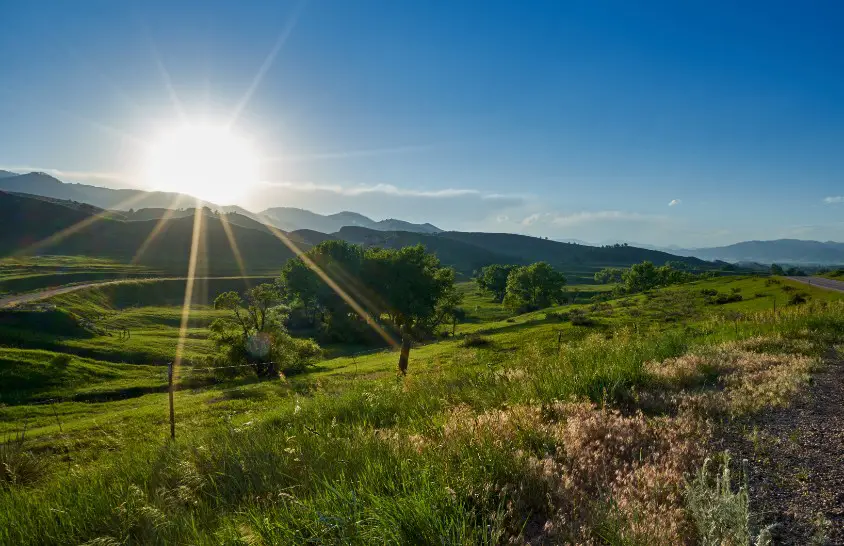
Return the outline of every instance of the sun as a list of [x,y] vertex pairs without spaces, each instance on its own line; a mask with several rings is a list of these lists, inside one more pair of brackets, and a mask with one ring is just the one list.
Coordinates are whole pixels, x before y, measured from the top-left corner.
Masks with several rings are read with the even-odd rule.
[[260,160],[250,141],[221,126],[186,124],[165,132],[150,146],[146,164],[146,183],[152,190],[184,193],[218,205],[229,205],[259,183]]

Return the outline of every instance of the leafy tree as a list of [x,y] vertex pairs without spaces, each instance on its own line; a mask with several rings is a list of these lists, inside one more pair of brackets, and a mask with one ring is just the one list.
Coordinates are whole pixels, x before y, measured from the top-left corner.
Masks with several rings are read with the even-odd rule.
[[210,326],[211,336],[218,348],[224,351],[224,362],[232,364],[250,364],[258,376],[271,376],[279,370],[289,372],[303,369],[320,355],[320,348],[313,341],[292,338],[285,329],[286,308],[281,305],[282,293],[278,285],[262,284],[247,291],[244,299],[235,291],[224,292],[215,299],[214,308],[231,311],[231,315],[216,319]]
[[628,292],[642,292],[657,287],[660,283],[661,274],[651,261],[644,261],[644,262],[633,265],[624,272],[622,277],[625,287]]
[[785,273],[784,269],[780,266],[776,264],[772,264],[770,268],[770,271],[771,275],[781,275],[779,276],[785,275]]
[[366,252],[363,275],[375,295],[379,314],[386,314],[390,321],[400,332],[402,340],[399,368],[402,374],[406,373],[413,334],[430,334],[455,308],[461,299],[454,285],[454,270],[442,267],[436,255],[427,253],[422,244],[398,249],[369,248]]
[[791,276],[806,276],[806,272],[796,267],[791,267],[786,270],[786,275]]
[[530,309],[539,309],[563,302],[565,298],[563,290],[566,280],[563,274],[557,271],[545,262],[538,262],[528,266],[518,267],[511,271],[508,277],[506,294],[504,300],[505,305],[512,308],[525,310]]
[[600,284],[608,284],[621,282],[624,270],[623,268],[609,267],[601,270],[595,273],[594,278],[595,281]]
[[344,292],[363,306],[368,308],[367,288],[361,279],[361,272],[364,260],[364,253],[362,247],[344,241],[327,240],[309,250],[304,256],[293,260],[289,260],[282,271],[280,282],[289,292],[293,305],[297,308],[301,308],[311,325],[320,329],[328,338],[339,341],[358,341],[367,334],[365,323],[348,305],[344,298],[313,269],[313,265],[340,287]]
[[506,294],[508,277],[511,271],[519,266],[511,265],[493,264],[482,268],[476,279],[479,289],[492,295],[496,302],[502,302]]

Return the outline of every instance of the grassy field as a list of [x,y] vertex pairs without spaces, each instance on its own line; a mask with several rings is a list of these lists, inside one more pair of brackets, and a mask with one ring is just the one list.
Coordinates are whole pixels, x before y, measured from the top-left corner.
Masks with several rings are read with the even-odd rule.
[[[764,406],[785,403],[830,346],[844,342],[844,309],[841,295],[777,278],[723,277],[607,301],[577,303],[515,316],[467,284],[460,285],[469,317],[453,338],[413,348],[408,377],[396,377],[396,353],[385,351],[326,359],[309,374],[280,380],[228,379],[185,366],[177,373],[177,442],[168,442],[166,379],[160,366],[148,365],[171,356],[181,311],[161,291],[151,305],[136,306],[131,292],[86,291],[63,296],[54,303],[71,313],[94,317],[104,332],[130,328],[131,340],[105,335],[61,339],[53,348],[89,356],[57,359],[58,352],[31,348],[0,348],[0,434],[12,440],[24,432],[32,483],[0,488],[0,544],[132,543],[246,544],[343,543],[497,544],[516,537],[543,542],[676,543],[696,536],[698,515],[684,500],[685,481],[703,461],[707,418],[739,418]],[[217,312],[201,306],[192,311],[188,353],[198,358],[210,351],[206,327]],[[578,291],[591,297],[612,287],[582,286]],[[788,305],[798,293],[806,303]],[[715,303],[722,294],[735,301]]]
[[144,276],[156,276],[157,272],[145,267],[127,264],[107,259],[71,256],[28,256],[0,258],[0,295],[5,294],[20,293],[68,284]]

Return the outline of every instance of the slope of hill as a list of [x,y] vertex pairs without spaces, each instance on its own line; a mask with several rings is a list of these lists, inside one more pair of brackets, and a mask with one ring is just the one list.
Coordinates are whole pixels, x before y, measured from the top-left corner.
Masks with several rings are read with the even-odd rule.
[[[76,255],[105,257],[127,261],[135,258],[138,264],[169,271],[185,272],[189,261],[194,222],[194,217],[173,218],[168,220],[124,221],[107,217],[91,221],[97,213],[92,210],[10,193],[0,193],[0,216],[9,220],[14,229],[0,232],[0,253],[9,254],[27,249],[40,254]],[[268,232],[243,227],[230,222],[231,233],[248,272],[278,271],[293,254],[282,242]],[[235,274],[239,272],[239,266],[220,218],[208,212],[202,216],[197,275]],[[65,236],[47,244],[32,246],[61,231],[76,225],[82,226],[69,231]],[[150,237],[154,230],[159,230],[154,238]]]
[[113,189],[81,184],[66,183],[50,175],[40,172],[32,172],[27,174],[8,176],[0,176],[0,191],[15,192],[38,195],[57,199],[88,203],[97,207],[108,209],[127,210],[131,208],[158,207],[168,208],[195,204],[196,198],[182,194],[163,192],[151,192],[129,189]]
[[520,260],[533,261],[546,261],[557,267],[585,265],[594,266],[624,266],[648,260],[658,265],[670,260],[683,261],[693,267],[709,268],[713,265],[695,257],[682,257],[663,252],[622,245],[616,246],[599,247],[568,243],[515,234],[466,232],[443,232],[436,237],[456,240],[511,257],[511,261]]
[[701,248],[682,251],[677,252],[709,260],[718,259],[733,262],[747,262],[805,264],[819,264],[823,265],[844,264],[844,243],[831,241],[823,242],[807,240],[785,239],[766,241],[747,241],[721,247]]
[[294,241],[298,243],[303,243],[309,245],[314,246],[324,241],[338,239],[333,235],[328,234],[306,229],[300,229],[288,233],[288,236]]
[[428,223],[418,224],[392,219],[383,220],[377,222],[361,214],[345,211],[330,215],[323,215],[301,209],[289,207],[276,207],[267,209],[260,213],[260,217],[265,217],[276,226],[286,231],[292,231],[306,229],[323,233],[334,233],[340,231],[343,227],[356,226],[381,231],[402,231],[426,233],[436,233],[442,230]]
[[468,275],[484,266],[496,263],[507,263],[511,262],[528,263],[524,260],[516,260],[506,255],[482,248],[472,244],[435,235],[401,231],[386,232],[360,227],[344,227],[334,236],[349,242],[366,246],[378,246],[388,248],[399,248],[418,244],[422,244],[431,252],[436,253],[442,263],[455,268],[458,273]]
[[13,172],[2,170],[0,170],[0,179],[5,178],[16,176],[18,176],[18,174]]

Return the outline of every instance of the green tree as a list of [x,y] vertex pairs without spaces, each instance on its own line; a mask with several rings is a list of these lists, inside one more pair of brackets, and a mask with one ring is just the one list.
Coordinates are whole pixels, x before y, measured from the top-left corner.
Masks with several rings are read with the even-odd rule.
[[510,308],[525,310],[538,309],[563,302],[565,298],[563,290],[566,280],[563,274],[557,271],[546,262],[537,262],[528,266],[518,267],[511,271],[507,281],[507,288],[504,303]]
[[406,374],[413,335],[427,335],[453,311],[460,299],[454,284],[454,270],[442,267],[437,257],[427,252],[422,244],[398,249],[371,248],[367,250],[364,262],[363,276],[375,297],[378,315],[385,314],[391,322],[400,332],[402,341],[399,368],[402,374]]
[[657,287],[660,283],[660,273],[651,261],[646,261],[633,265],[625,271],[622,277],[625,287],[628,292],[642,292]]
[[507,280],[510,272],[518,267],[514,265],[493,264],[482,268],[480,272],[475,279],[479,288],[483,291],[489,293],[498,302],[502,302],[506,294],[507,288]]
[[[372,307],[368,295],[368,290],[361,276],[364,260],[364,253],[362,247],[344,241],[327,240],[309,250],[304,256],[288,261],[281,273],[280,282],[288,291],[293,305],[297,308],[301,308],[311,324],[321,330],[325,337],[338,341],[360,341],[362,337],[367,335],[365,323],[350,307],[342,295],[326,281],[323,275],[329,279],[349,297],[353,298],[363,307]],[[313,268],[317,269],[323,274],[317,273]]]
[[777,264],[772,264],[770,268],[770,271],[771,275],[777,275],[781,276],[786,274],[783,268]]
[[608,284],[621,282],[624,269],[613,267],[607,267],[595,273],[594,278],[595,281],[600,284]]
[[283,295],[278,285],[262,284],[247,291],[244,298],[234,291],[222,293],[215,299],[214,308],[231,311],[229,316],[216,319],[210,326],[212,340],[222,352],[222,360],[229,364],[250,364],[258,376],[271,376],[279,370],[289,372],[303,369],[321,354],[319,347],[312,340],[293,339],[285,329],[286,308],[281,305]]

